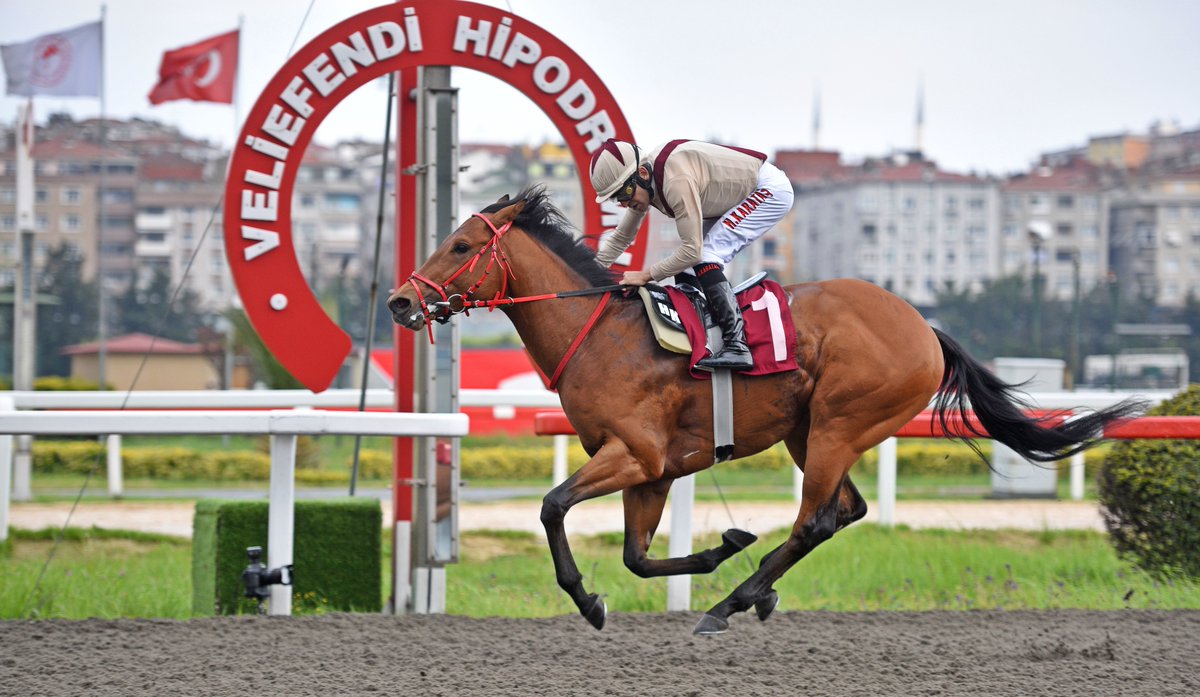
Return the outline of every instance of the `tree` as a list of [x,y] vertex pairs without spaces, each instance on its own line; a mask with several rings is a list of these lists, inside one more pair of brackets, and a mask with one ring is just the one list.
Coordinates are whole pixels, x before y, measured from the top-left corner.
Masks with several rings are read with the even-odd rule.
[[156,266],[147,282],[143,284],[133,282],[113,301],[117,311],[110,333],[114,335],[126,334],[135,332],[185,342],[194,342],[198,340],[198,330],[205,325],[208,313],[202,308],[199,295],[185,286],[176,293],[169,274],[165,268]]
[[50,250],[37,284],[39,293],[52,296],[56,301],[50,304],[39,304],[37,316],[37,372],[41,375],[57,375],[66,376],[70,374],[70,359],[60,353],[63,348],[96,338],[98,302],[95,281],[84,282],[82,276],[82,258],[74,248],[61,245]]

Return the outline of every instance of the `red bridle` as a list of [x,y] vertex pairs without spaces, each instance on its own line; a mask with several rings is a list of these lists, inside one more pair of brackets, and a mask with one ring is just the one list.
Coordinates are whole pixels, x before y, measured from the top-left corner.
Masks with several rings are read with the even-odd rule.
[[[516,277],[506,255],[500,245],[500,240],[511,227],[511,221],[497,228],[491,220],[481,213],[472,214],[484,221],[493,233],[492,238],[470,259],[441,284],[416,273],[411,274],[407,282],[412,284],[419,301],[422,314],[425,318],[431,344],[435,342],[431,322],[446,323],[453,315],[461,313],[468,314],[468,309],[486,307],[491,311],[498,307],[540,300],[598,294],[604,295],[583,327],[562,358],[549,381],[549,389],[554,390],[567,364],[591,329],[599,319],[613,292],[617,290],[630,290],[624,286],[616,285],[513,298],[505,297],[510,277]],[[465,272],[473,271],[484,254],[490,254],[490,258],[479,279],[464,293],[450,295],[446,292],[450,284]],[[494,265],[504,273],[500,288],[492,299],[485,300],[473,300],[474,293],[484,284]],[[427,303],[416,280],[434,289],[443,300]]]
[[[497,229],[492,221],[481,213],[472,214],[484,221],[493,233],[492,238],[470,259],[441,284],[414,272],[407,281],[412,284],[427,324],[431,345],[434,341],[432,322],[446,323],[453,314],[466,313],[469,308],[487,307],[491,310],[500,305],[512,304],[516,300],[503,297],[507,289],[509,277],[516,277],[500,244],[500,240],[511,227],[511,220]],[[473,272],[480,260],[490,252],[490,257],[479,279],[463,293],[449,295],[447,290],[451,283],[465,272]],[[504,275],[498,291],[492,300],[474,301],[474,294],[487,279],[494,265],[501,269]],[[414,281],[420,281],[435,290],[441,297],[441,301],[427,302],[419,284]]]

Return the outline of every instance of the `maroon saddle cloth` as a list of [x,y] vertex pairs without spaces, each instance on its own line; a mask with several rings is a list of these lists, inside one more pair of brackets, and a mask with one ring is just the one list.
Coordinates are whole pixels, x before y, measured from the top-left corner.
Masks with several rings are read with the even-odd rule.
[[[743,375],[764,375],[794,370],[799,367],[794,354],[796,335],[786,293],[777,281],[765,280],[736,295],[744,318],[747,340],[754,362],[753,369],[739,373]],[[666,286],[666,290],[693,347],[689,362],[690,373],[697,379],[711,379],[711,371],[696,368],[696,363],[706,356],[706,335],[704,326],[693,304],[685,293],[672,286]]]

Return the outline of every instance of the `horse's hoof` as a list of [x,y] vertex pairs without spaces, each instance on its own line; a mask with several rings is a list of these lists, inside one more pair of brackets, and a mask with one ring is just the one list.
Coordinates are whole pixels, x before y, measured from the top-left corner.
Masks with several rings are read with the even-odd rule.
[[744,549],[753,543],[758,539],[756,535],[739,529],[729,529],[722,534],[722,538],[725,543],[733,546],[738,550]]
[[693,634],[699,636],[705,636],[722,634],[728,630],[729,625],[727,621],[706,613],[697,624],[693,630]]
[[757,617],[761,621],[766,621],[776,608],[779,601],[778,593],[772,589],[765,595],[759,598],[754,605]]
[[606,603],[597,594],[593,594],[588,597],[589,603],[586,608],[581,608],[581,613],[593,627],[598,630],[604,629],[607,613]]

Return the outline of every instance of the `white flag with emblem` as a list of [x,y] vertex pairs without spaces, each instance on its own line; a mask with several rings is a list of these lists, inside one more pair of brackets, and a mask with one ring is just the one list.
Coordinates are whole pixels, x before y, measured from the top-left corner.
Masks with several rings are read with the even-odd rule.
[[98,21],[62,31],[49,33],[24,42],[0,46],[0,51],[7,80],[7,94],[26,96],[100,96],[102,61],[102,24]]

